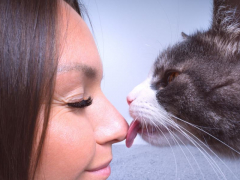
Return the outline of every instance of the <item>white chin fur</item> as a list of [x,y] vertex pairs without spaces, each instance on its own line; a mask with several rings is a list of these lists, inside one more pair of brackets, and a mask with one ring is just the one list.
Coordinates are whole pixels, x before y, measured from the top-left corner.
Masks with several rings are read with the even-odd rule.
[[[157,131],[158,132],[152,133],[139,133],[142,137],[145,140],[149,143],[153,145],[160,146],[167,146],[181,144],[188,144],[189,142],[184,136],[183,134],[179,132],[179,126],[169,116],[165,109],[157,102],[156,95],[156,91],[151,88],[150,85],[151,79],[149,78],[142,83],[137,86],[129,93],[128,98],[132,100],[132,101],[129,107],[129,111],[131,116],[132,116],[133,120],[137,120],[141,122],[142,126],[146,127],[155,126]],[[161,128],[164,129],[162,132]],[[165,129],[170,129],[168,130]]]
[[177,145],[183,145],[190,144],[190,141],[184,137],[181,133],[174,131],[175,132],[168,133],[164,132],[166,133],[150,134],[152,133],[146,134],[145,133],[143,134],[139,133],[142,138],[147,142],[152,145],[153,145],[161,147],[165,147]]

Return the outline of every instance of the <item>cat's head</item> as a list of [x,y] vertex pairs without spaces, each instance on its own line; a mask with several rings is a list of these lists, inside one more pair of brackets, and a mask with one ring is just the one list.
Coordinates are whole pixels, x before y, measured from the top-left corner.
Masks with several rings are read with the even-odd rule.
[[225,1],[215,0],[213,8],[213,18],[211,27],[206,31],[198,31],[191,35],[187,35],[183,34],[184,40],[165,50],[158,56],[151,70],[147,79],[143,83],[139,85],[128,95],[129,111],[134,120],[129,131],[126,145],[130,146],[137,131],[147,141],[152,144],[160,146],[183,144],[190,144],[207,148],[209,147],[221,153],[240,152],[240,21],[237,9],[229,5]]

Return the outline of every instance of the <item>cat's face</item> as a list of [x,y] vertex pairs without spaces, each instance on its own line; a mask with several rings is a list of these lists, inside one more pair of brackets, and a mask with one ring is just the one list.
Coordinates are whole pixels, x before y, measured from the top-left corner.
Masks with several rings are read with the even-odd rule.
[[150,143],[154,145],[162,146],[173,145],[175,140],[172,138],[172,133],[176,134],[181,141],[188,143],[186,138],[180,133],[173,128],[173,126],[178,126],[176,122],[170,117],[168,111],[164,107],[164,106],[159,103],[156,95],[158,91],[152,88],[153,86],[152,81],[153,83],[153,74],[151,71],[148,78],[144,82],[140,84],[132,90],[129,94],[127,98],[129,105],[129,111],[131,116],[134,120],[133,123],[140,123],[137,128],[138,133],[142,136],[143,139]]
[[[196,146],[213,149],[221,153],[226,153],[240,151],[240,70],[239,35],[240,29],[237,23],[232,19],[232,24],[224,24],[225,18],[229,18],[223,8],[216,10],[220,3],[215,1],[215,12],[212,26],[207,32],[197,32],[192,35],[188,36],[181,42],[163,51],[157,58],[151,70],[147,79],[141,84],[134,88],[127,98],[129,105],[129,111],[134,121],[130,127],[129,133],[132,137],[126,139],[127,145],[131,146],[134,138],[133,137],[137,132],[148,142],[155,145],[162,146],[184,144],[190,143]],[[231,14],[231,17],[237,18]]]

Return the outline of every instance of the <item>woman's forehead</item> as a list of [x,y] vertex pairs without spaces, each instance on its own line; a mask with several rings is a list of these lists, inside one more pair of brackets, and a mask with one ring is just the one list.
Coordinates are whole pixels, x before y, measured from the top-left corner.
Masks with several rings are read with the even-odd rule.
[[102,75],[102,64],[94,40],[90,31],[88,27],[79,14],[70,6],[64,2],[60,5],[61,16],[59,19],[59,26],[60,36],[59,40],[60,44],[60,56],[58,69],[58,73],[70,71],[74,71],[73,70],[82,72],[88,77],[94,77],[100,73]]

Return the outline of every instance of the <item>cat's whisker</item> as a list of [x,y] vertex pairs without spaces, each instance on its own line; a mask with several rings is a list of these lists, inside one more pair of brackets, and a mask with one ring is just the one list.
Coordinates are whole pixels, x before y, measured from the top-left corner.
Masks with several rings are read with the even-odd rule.
[[[204,146],[216,157],[222,162],[225,167],[227,167],[228,170],[234,175],[236,179],[238,179],[234,173],[232,171],[222,160],[211,148],[204,143],[202,141],[189,131],[187,130],[183,127],[181,127],[181,128],[191,135],[192,136],[190,136],[184,132],[183,131],[184,135],[186,135],[189,139],[189,140],[191,139],[198,144],[199,148],[200,146],[202,150],[206,153],[207,153],[210,158],[214,161],[211,156],[211,155],[208,154],[204,148],[195,141],[192,137],[196,138],[200,143]],[[194,142],[193,144],[197,147]],[[216,165],[218,166],[217,163]],[[219,166],[218,168],[220,169]]]
[[[156,123],[157,122],[159,124],[161,125],[159,126],[163,126],[168,130],[172,137],[176,145],[177,144],[178,144],[180,148],[184,154],[184,155],[186,158],[193,171],[195,172],[194,167],[193,169],[192,165],[187,157],[185,153],[181,147],[179,143],[175,137],[172,132],[168,127],[169,126],[164,125],[164,123],[162,123],[158,120],[161,120],[157,118],[159,118],[159,115],[154,116],[156,117],[150,118],[148,118],[152,121],[151,122],[155,127],[161,131],[161,130],[157,124],[152,120],[151,119],[157,119]],[[199,169],[200,170],[203,177],[205,180],[205,178],[200,168],[200,167],[195,158],[189,149],[187,148],[190,153],[194,159]],[[172,119],[168,119],[165,117],[163,122],[170,122],[174,123],[172,121]],[[171,127],[175,129],[175,126],[179,126],[175,123],[173,124],[169,123],[167,124],[170,124]],[[185,145],[181,140],[181,139],[177,137],[180,142]]]
[[[144,115],[143,117],[141,110],[139,114],[143,122],[145,128],[146,128],[148,136],[150,135],[148,129],[147,125],[148,125],[146,121],[145,120]],[[142,127],[142,133],[143,131],[144,127],[143,129]]]
[[[199,169],[201,174],[202,174],[203,179],[205,179],[205,176],[204,176],[202,171],[199,165],[199,164],[196,159],[192,153],[186,145],[178,136],[174,136],[174,135],[175,134],[171,132],[172,136],[176,137],[178,140],[179,141],[186,147],[189,153],[190,153],[198,167],[198,169]],[[195,172],[194,168],[193,167],[186,155],[184,151],[180,145],[178,142],[178,144],[181,150],[184,154],[184,155],[186,158],[193,171]]]
[[[216,162],[208,153],[202,146],[203,144],[203,146],[211,152],[219,159],[222,161],[210,148],[209,146],[204,143],[193,134],[180,125],[173,121],[172,122],[171,115],[166,115],[165,111],[164,113],[157,111],[156,110],[157,107],[150,106],[152,107],[147,110],[151,110],[153,112],[155,111],[155,113],[151,114],[152,117],[146,117],[145,119],[145,114],[143,110],[139,111],[138,115],[145,127],[146,127],[147,133],[149,136],[149,123],[154,125],[156,129],[162,133],[171,148],[172,152],[173,153],[176,166],[176,176],[177,174],[177,166],[176,157],[171,144],[165,135],[159,127],[158,124],[161,126],[165,127],[169,132],[175,144],[178,144],[180,147],[178,140],[183,144],[185,145],[182,141],[182,140],[177,137],[175,137],[171,130],[172,129],[167,128],[170,127],[176,130],[182,134],[194,145],[196,146],[203,155],[209,164],[213,169],[219,180],[220,179],[227,179],[221,169]],[[205,180],[205,178],[198,164],[195,159],[195,161],[197,165],[200,170],[203,177]],[[189,160],[186,158],[191,167],[192,168],[193,168]],[[226,165],[223,161],[222,163],[232,172]],[[181,147],[181,149],[186,157],[186,155],[182,149]],[[146,122],[148,121],[151,120],[151,122],[150,123]],[[193,137],[189,136],[189,134],[193,136]],[[200,142],[202,145],[201,145],[197,142]],[[188,151],[191,153],[190,149]],[[156,113],[156,112],[160,112],[158,113]],[[182,120],[182,121],[186,122],[183,120]],[[168,126],[165,125],[168,124]]]
[[[178,129],[179,129],[178,125],[175,123],[171,121],[173,120],[169,119],[165,118],[167,119],[164,119],[166,123],[167,121],[171,127],[177,130]],[[205,157],[209,162],[211,166],[212,166],[211,164],[213,163],[210,162],[210,161],[208,157],[207,158],[203,151],[197,147],[199,146],[194,145],[202,152]],[[200,170],[203,177],[205,180],[205,178],[196,160],[193,155],[192,155],[199,169]],[[177,139],[179,139],[181,143],[185,145],[181,139],[179,138]],[[168,130],[169,129],[170,132],[171,130],[166,126],[165,126]],[[190,153],[192,154],[190,150],[187,148]],[[189,136],[185,137],[189,139]],[[178,131],[182,131],[181,129]],[[192,167],[190,163],[189,163],[191,167]],[[215,169],[214,171],[216,172]],[[158,120],[157,122],[159,122]]]
[[168,114],[174,118],[179,120],[193,127],[194,127],[210,136],[219,142],[223,144],[235,152],[240,155],[240,152],[239,152],[232,147],[227,144],[224,142],[220,140],[214,136],[209,133],[205,131],[193,124],[183,120],[171,114]]
[[[207,161],[213,169],[216,175],[219,177],[218,173],[217,172],[218,170],[219,174],[223,175],[221,176],[225,178],[223,179],[226,179],[225,175],[223,173],[220,168],[217,164],[205,150],[201,145],[190,136],[188,135],[182,130],[178,127],[178,129],[175,129],[184,135],[193,145],[197,148],[206,159]],[[195,138],[200,142],[201,142],[196,136]],[[216,171],[215,169],[216,167]]]
[[[168,139],[165,135],[165,134],[159,127],[155,125],[158,130],[160,131],[167,141],[169,145],[170,149],[171,148],[174,158],[176,170],[176,174],[175,172],[177,178],[178,170],[177,161],[176,156],[174,152],[171,144]],[[175,140],[174,142],[176,143]]]
[[[181,139],[176,136],[175,138],[174,134],[166,125],[162,124],[160,125],[162,125],[168,130],[173,139],[176,144],[177,145],[179,146],[184,155],[193,171],[194,173],[195,171],[192,165],[189,160],[189,159],[186,155],[186,154],[179,143],[178,140],[183,144],[185,145]],[[195,158],[189,149],[188,147],[187,149],[194,159],[199,169],[200,170],[203,177],[205,180],[205,178]],[[157,130],[158,128],[161,132],[161,130],[158,126],[154,121],[150,121],[156,126]],[[175,127],[171,125],[172,129],[173,128]]]
[[[200,145],[193,139],[195,142],[191,142],[197,147],[207,160],[212,167],[214,170],[214,168],[211,161],[209,160],[212,160],[214,165],[219,172],[224,177],[225,177],[220,168],[219,167],[207,152],[203,149],[201,145]],[[177,124],[173,121],[172,120],[170,117],[166,116],[163,120],[168,123],[171,127],[181,132],[185,137],[191,141],[192,138],[184,132],[182,132],[182,131],[178,125],[179,124]],[[160,125],[164,125],[164,127],[166,127],[169,131],[169,128],[162,123],[159,122],[160,119],[156,118],[159,116],[157,116],[153,118],[158,120],[157,121]],[[198,141],[202,143],[202,141],[201,141],[196,137],[195,137]],[[205,151],[205,153],[208,155],[205,155],[203,151]],[[153,121],[152,121],[155,125],[156,126],[157,126]],[[197,145],[196,145],[195,143],[197,143]],[[203,145],[205,145],[204,142]],[[201,148],[201,149],[199,148],[200,146]],[[214,171],[216,172],[215,169]],[[216,174],[218,175],[217,172]]]
[[[177,176],[178,172],[177,174],[178,170],[176,156],[174,152],[171,144],[166,136],[162,130],[153,122],[152,121],[153,125],[157,128],[157,131],[158,129],[160,133],[161,131],[161,133],[164,137],[168,143],[170,148],[171,148],[172,153],[174,157],[175,164],[176,170],[176,178]],[[145,121],[143,122],[147,122],[143,119],[141,119]],[[150,117],[149,119],[151,119]]]

